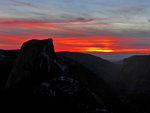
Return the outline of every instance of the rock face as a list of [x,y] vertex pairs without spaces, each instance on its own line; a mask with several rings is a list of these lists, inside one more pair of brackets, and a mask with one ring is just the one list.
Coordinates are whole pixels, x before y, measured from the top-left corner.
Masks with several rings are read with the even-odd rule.
[[8,80],[8,77],[13,66],[13,63],[18,53],[18,51],[16,50],[11,50],[13,51],[9,50],[0,50],[0,90],[2,90],[3,89],[5,85],[7,80]]
[[[51,69],[53,68],[57,68],[54,64],[53,61],[56,60],[56,56],[54,51],[54,47],[53,44],[52,39],[48,39],[44,40],[31,40],[23,44],[14,64],[14,67],[13,67],[8,80],[6,84],[6,86],[7,88],[13,85],[18,83],[23,80],[27,79],[38,78],[40,76],[42,80],[42,78],[44,75],[46,79],[46,75],[48,78],[48,74],[50,74],[50,71],[53,70],[53,71],[57,69]],[[42,73],[43,76],[41,76]],[[52,67],[53,64],[54,66]]]
[[121,103],[118,99],[115,94],[107,84],[102,79],[82,65],[70,59],[58,56],[55,53],[53,44],[52,39],[47,39],[45,40],[31,40],[23,44],[14,62],[6,84],[4,92],[0,95],[2,104],[7,106],[12,105],[20,107],[20,105],[27,109],[31,105],[39,106],[35,109],[43,108],[47,109],[52,112],[54,109],[54,113],[61,111],[71,113],[112,113],[110,112],[120,113],[120,109],[123,108]]

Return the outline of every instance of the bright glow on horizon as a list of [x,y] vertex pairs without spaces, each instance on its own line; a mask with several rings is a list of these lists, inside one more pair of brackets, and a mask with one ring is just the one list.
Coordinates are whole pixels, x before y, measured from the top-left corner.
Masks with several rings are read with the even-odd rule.
[[114,52],[114,50],[104,49],[96,48],[90,47],[92,48],[89,48],[85,51],[88,52],[107,52],[105,53],[110,52]]

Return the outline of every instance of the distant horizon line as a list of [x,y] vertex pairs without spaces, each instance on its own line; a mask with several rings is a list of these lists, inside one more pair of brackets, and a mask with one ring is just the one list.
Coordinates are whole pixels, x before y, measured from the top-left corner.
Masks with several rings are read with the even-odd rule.
[[[150,52],[96,52],[98,51],[95,52],[91,51],[93,52],[87,51],[84,52],[80,51],[59,51],[55,50],[55,52],[66,52],[79,53],[109,53],[107,54],[116,53],[139,53],[144,54],[145,53],[150,54]],[[4,50],[5,51],[16,51],[21,49],[0,49],[0,51]]]

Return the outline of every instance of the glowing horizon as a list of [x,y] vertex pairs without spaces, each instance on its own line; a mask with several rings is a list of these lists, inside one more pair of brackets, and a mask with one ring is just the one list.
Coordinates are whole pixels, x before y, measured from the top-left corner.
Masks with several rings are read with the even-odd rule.
[[0,49],[19,49],[22,43],[28,40],[35,39],[40,39],[53,38],[54,42],[55,50],[58,51],[84,52],[131,52],[150,53],[150,11],[149,4],[150,6],[150,1],[144,0],[141,3],[137,0],[118,0],[101,0],[102,1],[96,0],[77,0],[73,1],[63,0],[45,0],[44,2],[41,0],[6,0],[4,1],[0,0]]

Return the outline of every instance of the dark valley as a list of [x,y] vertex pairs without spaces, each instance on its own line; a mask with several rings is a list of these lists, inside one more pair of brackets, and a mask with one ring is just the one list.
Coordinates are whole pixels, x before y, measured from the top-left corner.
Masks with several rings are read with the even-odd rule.
[[52,39],[47,39],[45,40],[32,40],[25,42],[22,46],[20,50],[0,50],[0,88],[1,92],[0,97],[1,101],[1,106],[13,107],[16,106],[23,109],[32,109],[36,111],[43,109],[51,113],[63,112],[72,113],[150,113],[150,69],[150,55],[136,56],[131,57],[124,59],[123,64],[117,64],[89,54],[82,53],[60,52],[55,52],[53,43]]

